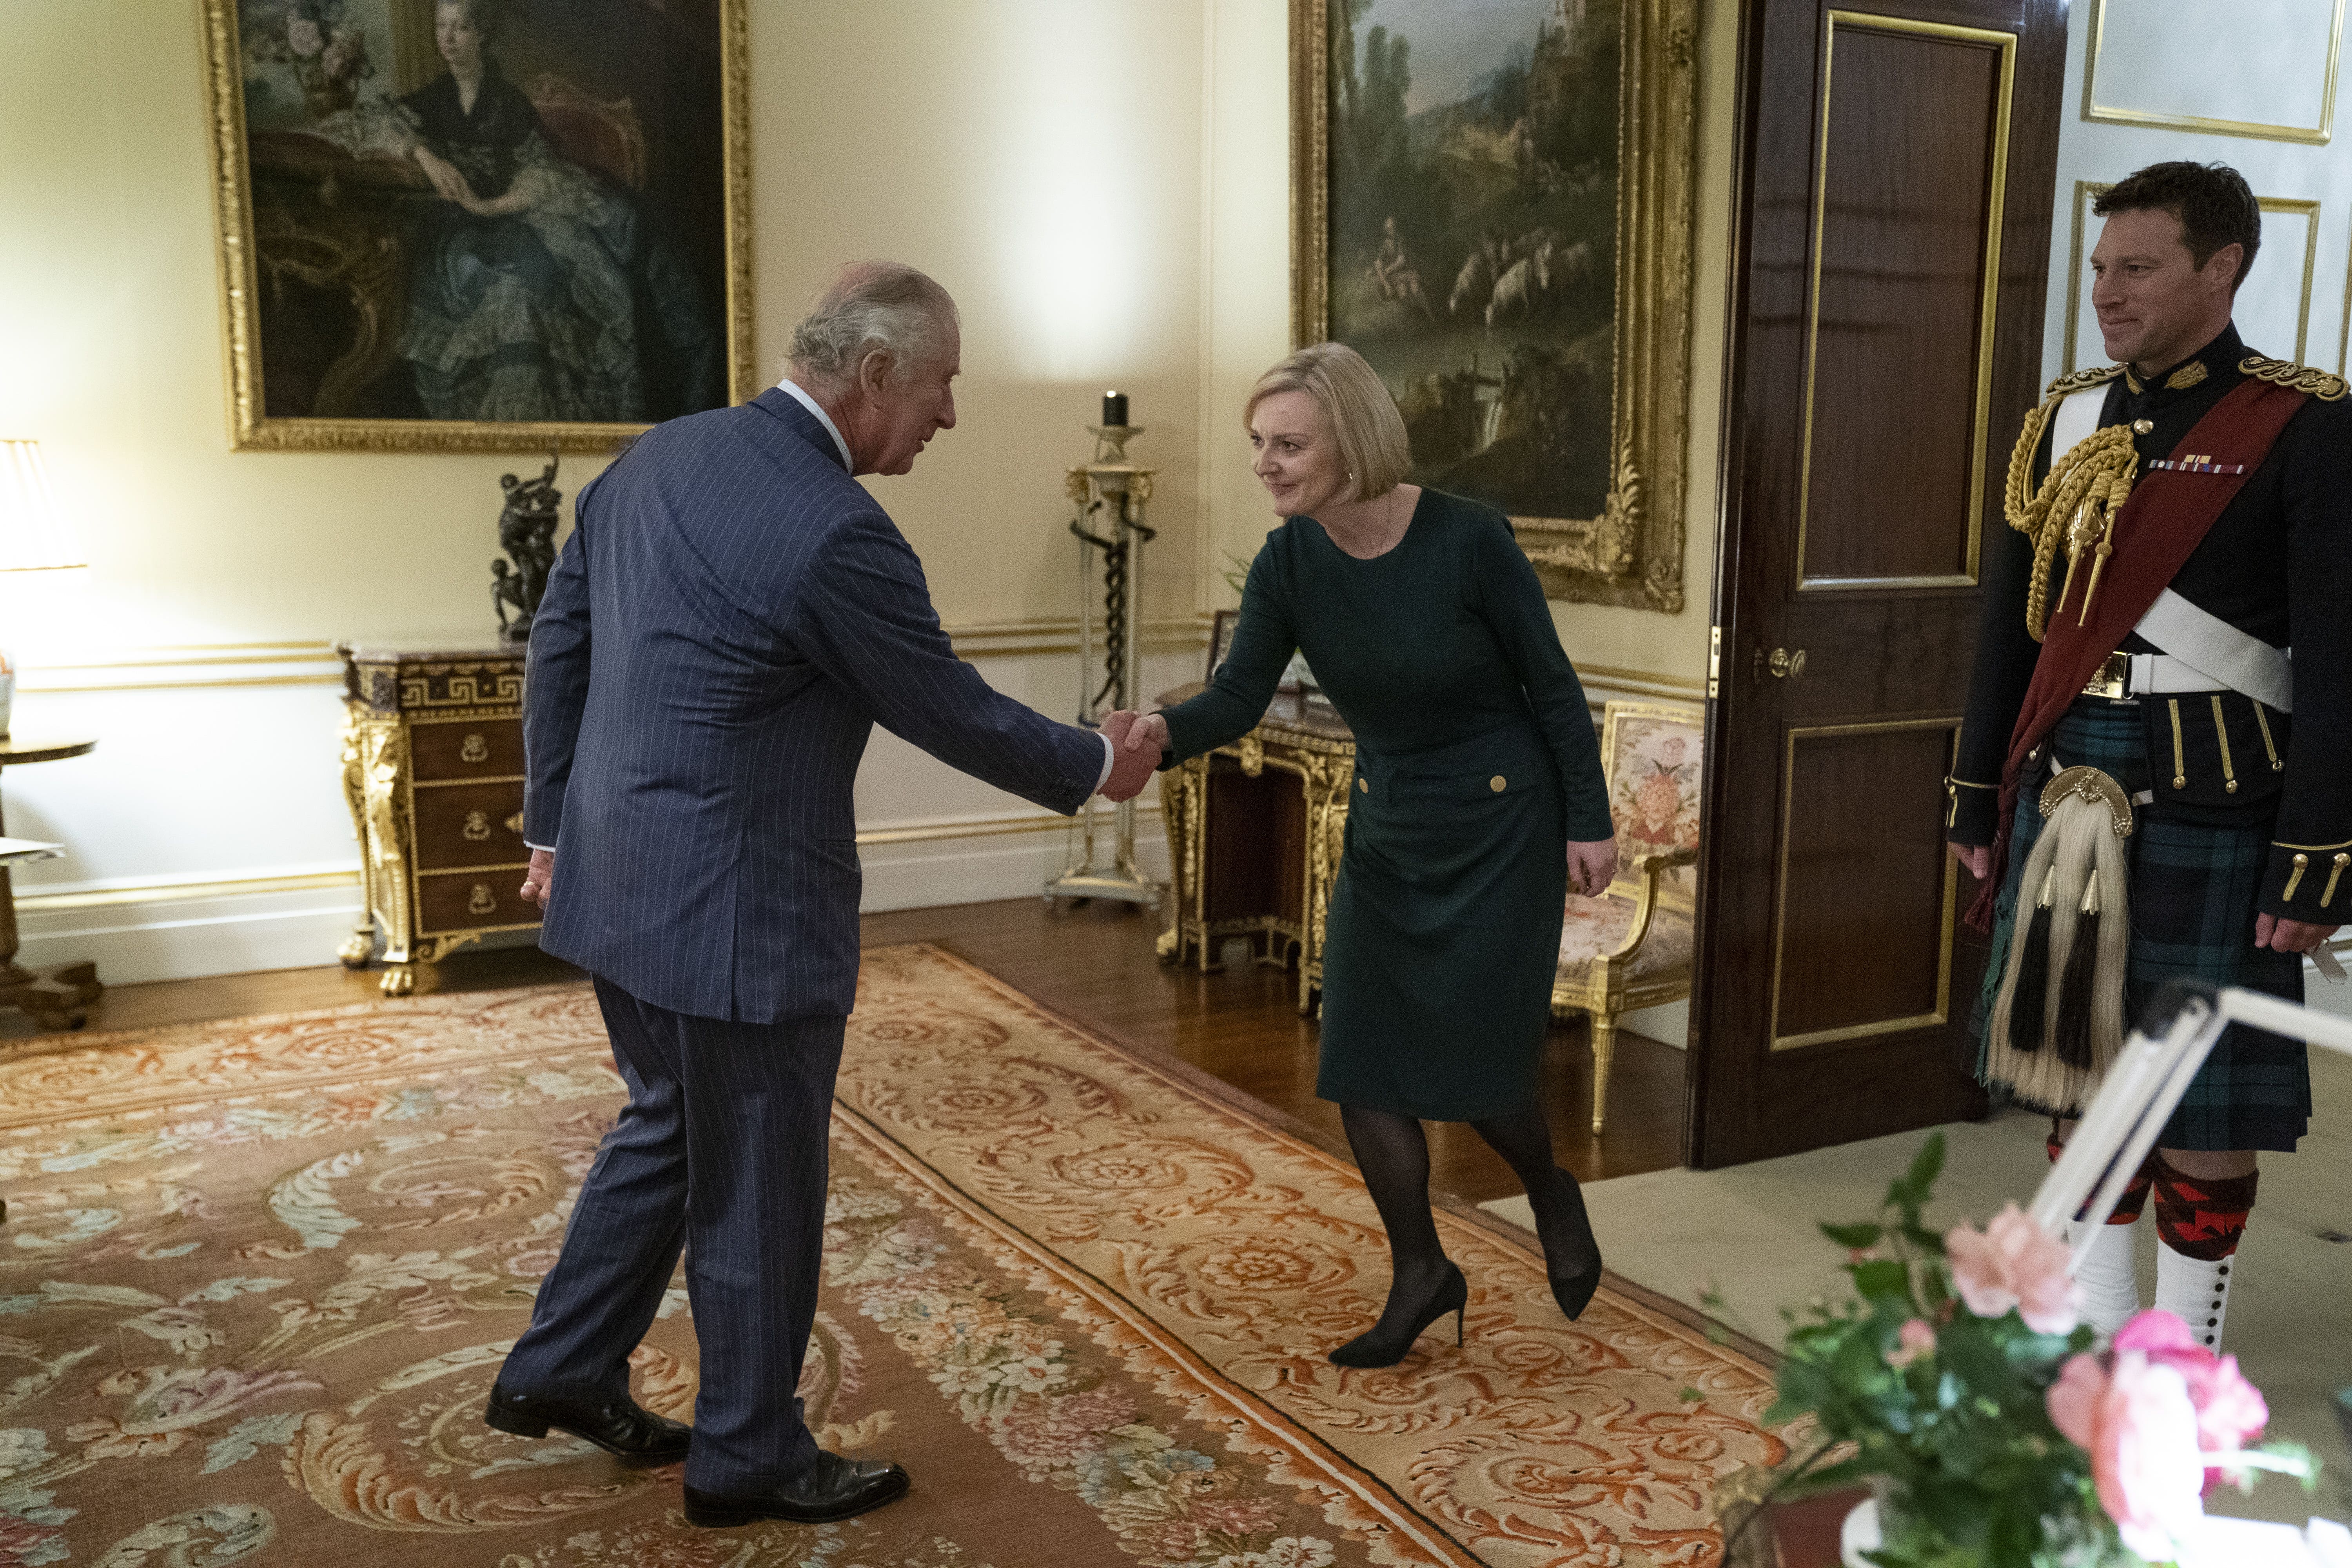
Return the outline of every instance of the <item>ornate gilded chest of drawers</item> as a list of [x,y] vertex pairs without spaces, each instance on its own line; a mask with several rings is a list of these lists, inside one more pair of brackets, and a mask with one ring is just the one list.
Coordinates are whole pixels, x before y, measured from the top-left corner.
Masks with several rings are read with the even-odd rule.
[[528,853],[521,837],[524,772],[520,718],[525,660],[521,649],[446,649],[343,644],[348,708],[343,740],[343,781],[361,847],[365,919],[340,952],[343,963],[356,969],[381,956],[385,994],[406,994],[414,989],[414,964],[436,963],[454,950],[491,932],[536,929],[541,912],[519,893]]

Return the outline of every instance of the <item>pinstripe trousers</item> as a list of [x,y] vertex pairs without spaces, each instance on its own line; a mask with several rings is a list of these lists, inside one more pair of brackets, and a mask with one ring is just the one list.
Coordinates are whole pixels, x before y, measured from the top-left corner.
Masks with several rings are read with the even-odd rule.
[[795,1394],[812,1329],[822,1265],[829,1113],[846,1018],[830,1015],[758,1025],[685,1015],[650,1005],[598,976],[596,993],[630,1100],[604,1141],[578,1195],[556,1265],[541,1283],[530,1327],[510,1351],[498,1381],[510,1392],[603,1400],[627,1392],[628,1358],[653,1321],[684,1247],[689,1301],[700,1350],[700,1384],[686,1480],[701,1491],[752,1493],[794,1479],[814,1464],[816,1449]]

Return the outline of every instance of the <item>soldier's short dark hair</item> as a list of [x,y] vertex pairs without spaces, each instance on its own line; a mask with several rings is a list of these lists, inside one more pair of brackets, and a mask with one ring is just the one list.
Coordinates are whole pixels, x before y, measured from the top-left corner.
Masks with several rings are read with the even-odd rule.
[[2200,269],[2219,249],[2234,242],[2242,247],[2242,257],[2232,287],[2241,285],[2252,265],[2261,242],[2261,215],[2258,202],[2242,174],[2227,164],[2179,161],[2156,163],[2140,169],[2100,194],[2094,202],[2094,214],[2103,218],[2116,213],[2162,209],[2179,218],[2194,266]]

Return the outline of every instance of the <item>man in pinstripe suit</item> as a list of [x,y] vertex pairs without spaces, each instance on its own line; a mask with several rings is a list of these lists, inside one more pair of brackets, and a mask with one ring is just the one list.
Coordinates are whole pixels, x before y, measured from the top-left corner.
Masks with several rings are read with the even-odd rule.
[[[816,1447],[794,1395],[815,1309],[825,1195],[827,1114],[857,972],[859,889],[851,785],[876,721],[945,762],[1036,804],[1069,814],[1097,789],[1118,800],[1139,791],[1160,753],[1113,746],[1133,716],[1115,714],[1101,734],[1052,722],[988,688],[942,634],[914,552],[854,475],[906,472],[930,437],[953,426],[959,339],[954,304],[935,281],[898,263],[859,263],[838,273],[793,334],[788,379],[751,404],[662,424],[580,493],[572,533],[532,626],[526,704],[526,838],[534,847],[524,891],[546,909],[542,947],[590,971],[630,1099],[585,1180],[555,1265],[491,1394],[490,1426],[530,1437],[561,1426],[635,1464],[687,1459],[685,1513],[697,1525],[842,1520],[902,1496],[909,1479],[897,1464],[851,1461]],[[628,1357],[653,1320],[683,1246],[702,1378],[692,1429],[646,1413],[628,1396]]]

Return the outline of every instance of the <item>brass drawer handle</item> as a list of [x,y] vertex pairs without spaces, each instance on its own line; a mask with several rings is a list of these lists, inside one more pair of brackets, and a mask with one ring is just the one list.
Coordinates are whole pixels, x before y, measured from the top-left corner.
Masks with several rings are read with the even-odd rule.
[[490,752],[485,738],[480,732],[467,733],[461,745],[459,757],[462,762],[471,764],[478,764],[488,760]]
[[497,900],[488,884],[478,882],[472,886],[467,908],[469,913],[478,916],[493,914],[497,908]]
[[477,842],[487,841],[491,836],[491,830],[486,812],[476,810],[467,813],[462,831],[464,837],[467,841]]

